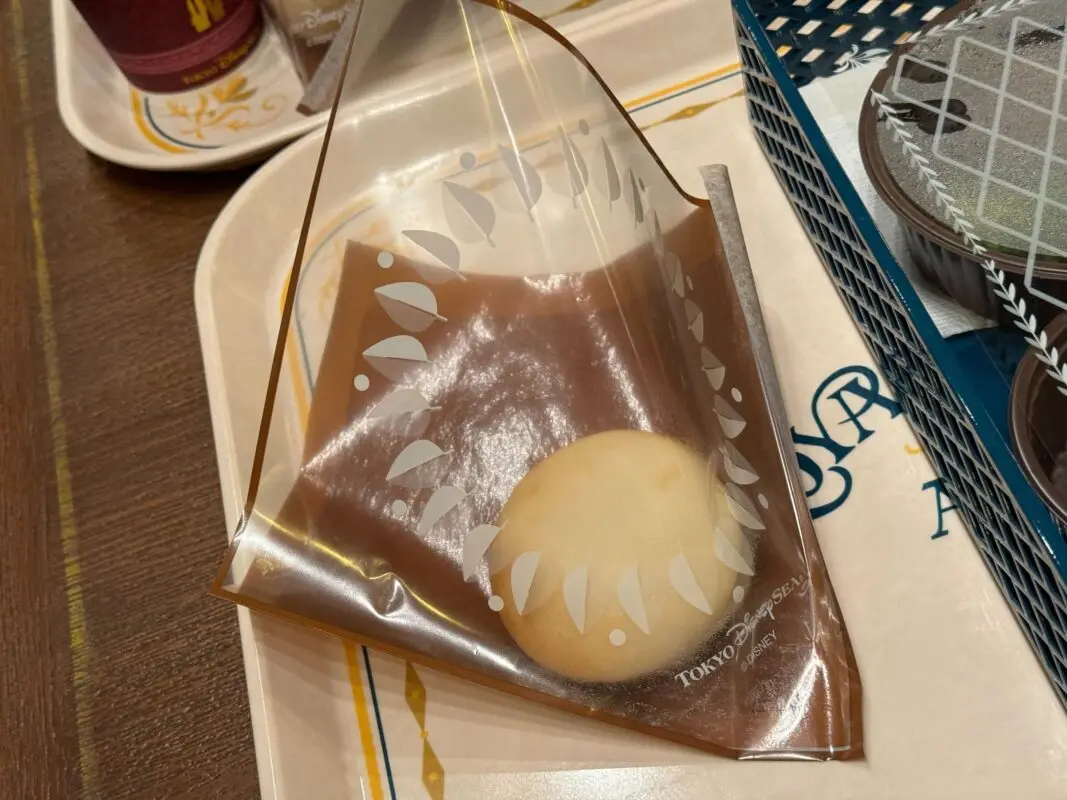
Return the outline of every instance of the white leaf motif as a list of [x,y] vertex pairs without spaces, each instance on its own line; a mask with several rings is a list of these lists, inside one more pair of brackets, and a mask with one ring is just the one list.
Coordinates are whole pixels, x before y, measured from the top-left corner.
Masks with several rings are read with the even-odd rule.
[[394,461],[387,474],[386,479],[391,482],[430,462],[447,455],[444,451],[434,443],[428,440],[417,440],[404,448]]
[[476,527],[468,533],[464,543],[463,558],[463,574],[464,580],[469,581],[474,575],[493,541],[502,529],[494,525],[484,524]]
[[428,362],[428,357],[422,344],[412,336],[401,335],[380,341],[364,351],[362,356],[378,371],[390,380],[399,381],[413,365]]
[[575,198],[584,192],[589,180],[588,169],[583,157],[564,130],[560,127],[557,136],[567,167],[572,196]]
[[734,439],[743,431],[747,424],[743,417],[731,406],[719,396],[715,396],[713,407],[724,433],[728,439]]
[[379,303],[393,321],[410,332],[420,332],[425,330],[436,320],[444,320],[438,315],[436,297],[430,288],[422,284],[414,282],[399,282],[378,287],[374,292]]
[[622,191],[620,177],[614,160],[606,140],[602,137],[600,141],[600,156],[601,166],[593,182],[609,202],[609,210],[613,203],[621,199]]
[[425,281],[432,284],[440,284],[456,278],[466,280],[460,273],[460,250],[453,240],[445,235],[425,230],[406,230],[401,233],[413,243],[441,262],[444,268],[412,260],[412,266]]
[[501,144],[498,148],[502,161],[510,174],[513,183],[528,212],[532,211],[542,195],[543,189],[541,178],[533,166],[513,150]]
[[727,504],[731,514],[742,526],[754,530],[763,530],[765,527],[754,505],[740,488],[731,483],[727,483],[725,488]]
[[738,542],[745,552],[741,551],[735,543],[721,529],[716,529],[714,545],[716,556],[723,564],[738,573],[748,576],[754,576],[754,567],[752,555],[748,550],[748,543],[744,536],[739,538]]
[[726,369],[722,362],[712,353],[705,347],[701,347],[701,358],[702,368],[713,389],[717,391],[722,387],[726,373]]
[[658,217],[655,211],[650,212],[652,221],[653,235],[652,243],[654,252],[657,258],[662,259],[665,253],[665,246],[662,232]]
[[532,584],[540,561],[540,552],[526,552],[519,556],[512,565],[511,572],[511,586],[513,597],[517,610],[520,615],[524,613]]
[[684,554],[680,554],[669,562],[668,571],[668,577],[671,585],[682,599],[697,609],[708,615],[713,613],[704,594],[700,588],[690,565]]
[[383,419],[393,417],[408,416],[406,434],[413,436],[421,436],[429,426],[430,420],[429,415],[418,416],[425,412],[435,410],[416,389],[398,389],[388,395],[367,414],[369,419]]
[[646,634],[651,634],[641,591],[637,568],[635,567],[626,572],[620,577],[617,587],[617,596],[623,609],[631,620]]
[[563,595],[567,610],[579,633],[585,633],[586,604],[588,580],[588,568],[584,566],[575,569],[566,575],[563,582]]
[[689,329],[693,334],[697,342],[702,342],[704,333],[704,324],[702,310],[692,301],[686,298],[685,303],[685,313]]
[[641,224],[644,220],[644,208],[636,178],[631,169],[628,173],[628,180],[629,188],[627,192],[627,200],[635,221],[635,227]]
[[421,535],[428,533],[437,522],[452,510],[467,497],[467,493],[457,486],[447,485],[436,489],[424,507],[421,519],[417,527],[417,532]]
[[493,245],[491,236],[496,220],[496,214],[491,202],[475,190],[449,181],[443,181],[443,203],[445,218],[454,236],[462,242],[471,243],[483,241]]
[[684,297],[685,293],[685,277],[679,257],[674,252],[667,252],[664,257],[664,265],[670,287],[678,297]]
[[724,456],[724,466],[726,473],[730,480],[739,485],[748,485],[758,481],[759,477],[752,466],[730,442],[725,442],[722,448]]

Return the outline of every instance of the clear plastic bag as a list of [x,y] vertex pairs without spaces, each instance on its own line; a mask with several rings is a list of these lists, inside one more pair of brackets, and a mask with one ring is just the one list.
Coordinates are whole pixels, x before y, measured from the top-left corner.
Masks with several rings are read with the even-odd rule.
[[[427,41],[411,41],[410,71],[383,77],[359,31],[392,0],[364,0],[352,45],[361,66],[344,74],[287,291],[246,511],[214,590],[222,597],[363,642],[421,664],[586,715],[735,757],[847,758],[861,755],[860,679],[803,499],[725,170],[708,171],[711,202],[688,196],[678,187],[589,64],[545,23],[506,2],[442,0]],[[331,268],[314,241],[324,230],[342,231],[349,245]]]

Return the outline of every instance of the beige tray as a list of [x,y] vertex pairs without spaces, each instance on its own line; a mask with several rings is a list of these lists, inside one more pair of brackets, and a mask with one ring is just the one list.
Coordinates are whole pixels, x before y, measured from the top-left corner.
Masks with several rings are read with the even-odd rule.
[[[853,380],[870,389],[888,392],[748,130],[727,5],[696,0],[663,1],[655,14],[641,16],[584,47],[686,189],[700,192],[699,164],[722,161],[730,168],[790,417],[800,432],[817,435],[819,424],[851,453],[839,463],[815,445],[801,447],[816,509],[840,506],[816,520],[820,539],[857,653],[865,685],[867,762],[843,764],[744,763],[727,761],[544,708],[273,620],[240,614],[263,792],[267,798],[583,798],[782,800],[996,798],[1016,796],[1039,800],[1067,797],[1067,721],[966,534],[951,513],[940,519],[935,491],[922,487],[935,479],[907,424],[878,403],[862,411],[863,440],[832,395]],[[228,523],[235,525],[253,446],[284,280],[306,198],[291,187],[308,185],[319,144],[317,136],[294,145],[260,170],[224,210],[205,244],[197,274],[196,297]],[[299,305],[304,336],[322,335],[344,236],[345,215],[335,225],[312,233],[316,255],[307,270]],[[649,41],[671,42],[657,61],[645,55]],[[863,403],[847,393],[840,395],[858,412]]]

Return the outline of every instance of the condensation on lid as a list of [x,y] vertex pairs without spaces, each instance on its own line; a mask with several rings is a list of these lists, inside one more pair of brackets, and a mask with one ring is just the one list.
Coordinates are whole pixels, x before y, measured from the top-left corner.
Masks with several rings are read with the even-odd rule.
[[[889,171],[903,192],[927,213],[955,228],[953,216],[970,221],[976,237],[992,249],[1043,260],[1067,259],[1067,107],[1062,76],[1067,66],[1067,7],[1058,0],[1024,0],[1010,4],[979,2],[940,28],[929,30],[896,63],[883,92],[895,117],[879,113],[878,142]],[[916,155],[922,160],[925,171],[916,167]]]

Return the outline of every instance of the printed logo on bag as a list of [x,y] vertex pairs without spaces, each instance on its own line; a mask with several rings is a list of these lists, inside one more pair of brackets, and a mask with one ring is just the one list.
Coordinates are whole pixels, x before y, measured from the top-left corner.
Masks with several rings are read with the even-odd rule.
[[746,612],[741,620],[733,625],[725,634],[731,641],[709,658],[673,676],[686,688],[706,678],[736,658],[742,658],[741,671],[747,671],[759,657],[774,647],[777,642],[777,632],[768,630],[761,636],[757,636],[757,630],[763,620],[775,621],[774,609],[795,592],[805,593],[811,585],[807,576],[802,575],[793,577],[772,591],[769,597],[753,612]]

